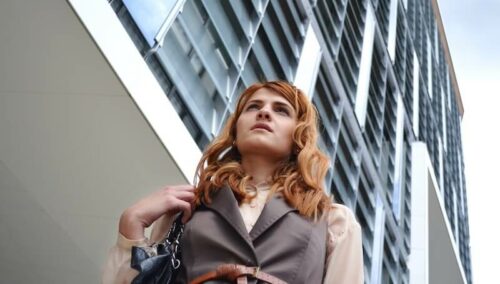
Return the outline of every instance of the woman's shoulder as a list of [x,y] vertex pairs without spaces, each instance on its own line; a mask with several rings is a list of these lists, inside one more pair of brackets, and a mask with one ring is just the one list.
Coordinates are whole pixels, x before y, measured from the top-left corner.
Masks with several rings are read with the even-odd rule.
[[326,219],[328,226],[329,231],[333,234],[339,236],[344,235],[345,232],[351,230],[360,226],[356,219],[354,214],[352,210],[348,207],[342,204],[336,203],[332,203],[330,208],[327,214]]

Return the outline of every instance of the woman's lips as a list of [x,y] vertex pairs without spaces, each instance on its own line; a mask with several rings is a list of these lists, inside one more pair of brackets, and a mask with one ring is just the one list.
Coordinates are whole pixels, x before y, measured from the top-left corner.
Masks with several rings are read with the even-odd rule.
[[273,132],[271,128],[272,127],[270,127],[266,124],[262,123],[258,123],[254,125],[251,129],[251,130],[258,129],[262,129],[266,130],[270,132]]

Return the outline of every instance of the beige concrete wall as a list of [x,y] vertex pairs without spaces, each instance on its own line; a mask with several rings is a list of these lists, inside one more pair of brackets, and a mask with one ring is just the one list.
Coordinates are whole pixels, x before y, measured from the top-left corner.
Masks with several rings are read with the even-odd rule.
[[69,4],[64,1],[30,1],[9,0],[0,2],[0,128],[0,272],[2,283],[99,283],[100,269],[108,249],[116,240],[117,221],[121,211],[139,197],[168,183],[185,183],[185,177],[154,130],[97,46]]

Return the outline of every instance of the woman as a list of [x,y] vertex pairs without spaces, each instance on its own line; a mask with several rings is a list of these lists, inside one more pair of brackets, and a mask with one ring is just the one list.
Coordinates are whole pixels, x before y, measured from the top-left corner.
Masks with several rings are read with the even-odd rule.
[[[146,197],[125,210],[120,218],[118,243],[110,252],[103,279],[105,283],[128,283],[138,274],[130,267],[130,249],[133,245],[142,246],[161,239],[168,229],[176,212],[183,212],[183,221],[186,225],[181,242],[182,262],[178,283],[188,283],[198,277],[203,277],[214,271],[222,264],[238,264],[247,269],[258,267],[259,274],[289,283],[363,283],[363,266],[360,227],[350,209],[342,205],[333,203],[324,191],[323,182],[329,163],[328,159],[317,147],[317,114],[315,108],[301,90],[285,82],[273,81],[251,85],[240,97],[235,111],[220,134],[206,149],[198,165],[196,188],[190,185],[169,186]],[[144,238],[144,229],[155,223],[150,239]]]

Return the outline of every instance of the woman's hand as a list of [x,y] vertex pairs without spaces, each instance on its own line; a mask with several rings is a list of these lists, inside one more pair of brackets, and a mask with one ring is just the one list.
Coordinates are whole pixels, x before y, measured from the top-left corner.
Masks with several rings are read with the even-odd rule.
[[149,195],[140,200],[128,208],[122,213],[119,225],[119,232],[125,237],[129,239],[135,240],[144,238],[144,229],[150,226],[156,220],[160,217],[165,214],[173,215],[181,211],[183,212],[183,223],[187,222],[191,216],[194,198],[194,186],[190,185],[179,185],[175,186],[168,186]]

